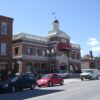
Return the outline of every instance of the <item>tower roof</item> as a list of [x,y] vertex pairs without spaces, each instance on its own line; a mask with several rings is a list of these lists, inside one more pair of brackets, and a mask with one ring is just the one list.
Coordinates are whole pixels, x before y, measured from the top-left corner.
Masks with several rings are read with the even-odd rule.
[[59,25],[59,20],[55,19],[54,19],[52,23],[53,28],[54,29],[48,32],[48,37],[58,36],[56,37],[58,37],[70,39],[70,36],[66,33],[60,30]]
[[54,21],[53,19],[53,23],[59,23],[59,22],[56,18]]

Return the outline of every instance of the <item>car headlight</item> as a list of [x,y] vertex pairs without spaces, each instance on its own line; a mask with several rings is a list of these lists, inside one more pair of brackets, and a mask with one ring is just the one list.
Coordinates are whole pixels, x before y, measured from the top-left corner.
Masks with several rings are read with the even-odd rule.
[[3,87],[8,87],[8,84],[4,84],[6,85],[3,85]]

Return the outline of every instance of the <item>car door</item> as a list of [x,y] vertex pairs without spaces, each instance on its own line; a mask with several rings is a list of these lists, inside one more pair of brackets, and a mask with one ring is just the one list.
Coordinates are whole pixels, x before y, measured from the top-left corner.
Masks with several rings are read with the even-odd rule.
[[19,77],[19,78],[16,83],[17,88],[23,89],[25,86],[25,81],[23,77]]
[[58,84],[58,75],[56,74],[53,75],[53,80],[54,84]]
[[19,80],[19,84],[21,88],[27,88],[28,86],[28,80],[26,76],[21,76]]
[[57,75],[56,77],[56,81],[58,85],[61,81],[61,76]]
[[23,80],[24,78],[24,80],[23,84],[25,88],[28,88],[30,85],[30,80],[28,76],[24,76]]
[[27,79],[26,80],[27,86],[25,86],[29,88],[31,86],[32,82],[29,76],[25,78]]

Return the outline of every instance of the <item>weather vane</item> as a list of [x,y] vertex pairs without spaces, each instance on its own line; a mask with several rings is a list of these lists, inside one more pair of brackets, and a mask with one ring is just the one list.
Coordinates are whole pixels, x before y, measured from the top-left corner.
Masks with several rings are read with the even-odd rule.
[[54,18],[55,20],[56,18],[56,13],[54,11],[52,14]]

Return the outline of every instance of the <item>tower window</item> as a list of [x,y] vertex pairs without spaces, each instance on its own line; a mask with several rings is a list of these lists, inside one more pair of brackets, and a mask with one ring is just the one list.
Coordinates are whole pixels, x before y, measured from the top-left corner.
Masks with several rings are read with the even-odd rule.
[[7,23],[6,22],[2,22],[1,25],[1,34],[6,35],[7,33]]

